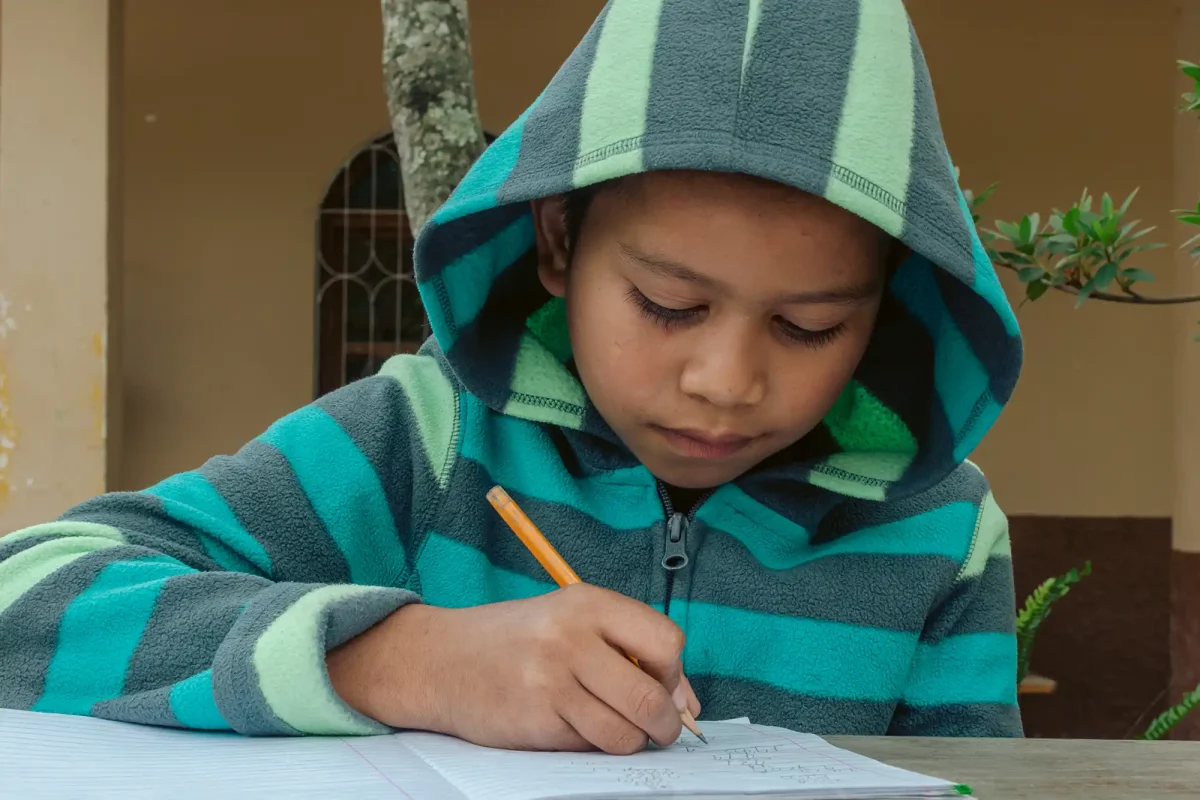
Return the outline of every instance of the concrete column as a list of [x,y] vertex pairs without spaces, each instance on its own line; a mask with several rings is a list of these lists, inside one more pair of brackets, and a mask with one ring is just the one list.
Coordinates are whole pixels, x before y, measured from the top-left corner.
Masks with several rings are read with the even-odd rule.
[[[1192,340],[1200,331],[1200,303],[1176,306],[1177,389],[1175,455],[1175,480],[1171,582],[1171,704],[1200,683],[1200,343]],[[1200,198],[1200,114],[1178,114],[1175,131],[1175,208],[1195,208]],[[1200,63],[1200,5],[1190,0],[1176,0],[1176,58]],[[1183,250],[1176,252],[1177,293],[1200,294],[1200,266]],[[1184,722],[1176,731],[1176,737],[1200,739],[1200,712]],[[1177,246],[1200,229],[1180,225],[1175,230]],[[1191,81],[1178,77],[1175,97],[1191,89]]]
[[56,516],[70,506],[104,490],[118,469],[117,452],[108,443],[119,442],[120,402],[119,336],[121,243],[120,238],[121,0],[4,0],[0,20],[0,534]]

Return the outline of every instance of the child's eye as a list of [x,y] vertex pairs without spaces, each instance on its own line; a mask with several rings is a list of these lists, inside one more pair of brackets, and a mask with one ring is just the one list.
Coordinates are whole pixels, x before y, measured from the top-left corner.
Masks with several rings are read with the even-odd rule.
[[649,320],[666,328],[685,323],[703,313],[704,307],[700,306],[684,309],[675,309],[662,306],[650,300],[635,287],[631,287],[628,293],[629,298],[638,309],[641,314]]
[[777,318],[777,324],[782,334],[789,339],[802,344],[811,349],[818,349],[826,345],[838,337],[845,329],[844,323],[840,323],[830,328],[814,331],[802,328],[782,318]]

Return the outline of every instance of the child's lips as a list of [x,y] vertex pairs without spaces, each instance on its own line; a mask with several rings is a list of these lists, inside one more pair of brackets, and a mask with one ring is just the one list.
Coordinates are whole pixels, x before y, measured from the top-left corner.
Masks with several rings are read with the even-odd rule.
[[716,433],[692,429],[672,428],[655,425],[654,428],[677,454],[690,458],[717,460],[732,457],[759,437],[725,432]]

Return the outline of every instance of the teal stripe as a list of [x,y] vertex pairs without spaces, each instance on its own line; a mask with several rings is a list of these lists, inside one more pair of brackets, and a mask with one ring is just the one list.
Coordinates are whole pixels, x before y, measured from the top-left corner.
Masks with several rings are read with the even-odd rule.
[[919,634],[802,618],[787,617],[698,602],[688,605],[686,627],[687,641],[683,658],[689,675],[707,675],[756,681],[804,695],[844,699],[893,701],[900,698],[907,669],[902,667],[912,659]]
[[966,460],[974,451],[988,432],[992,429],[1003,410],[1003,406],[990,399],[985,401],[981,410],[974,418],[970,431],[958,431],[958,442],[954,449],[954,461],[959,462]]
[[884,555],[941,556],[958,561],[965,559],[978,508],[969,501],[951,503],[915,516],[849,533],[826,544],[812,546],[806,529],[757,502],[736,487],[729,485],[723,487],[698,510],[697,519],[741,541],[761,564],[775,570],[789,569],[824,557],[857,554]]
[[284,454],[317,515],[345,558],[349,567],[351,582],[358,585],[390,586],[403,578],[406,566],[404,549],[381,482],[369,460],[345,431],[329,414],[315,406],[309,406],[276,423],[261,438]]
[[936,389],[952,429],[957,437],[972,418],[977,400],[990,389],[990,376],[957,326],[945,305],[933,275],[934,266],[923,259],[912,259],[890,284],[892,292],[922,324],[929,332],[935,344],[934,380]]
[[472,428],[464,437],[460,455],[481,465],[493,481],[511,492],[570,507],[617,530],[642,530],[662,520],[662,509],[653,477],[644,467],[615,470],[598,477],[576,477],[568,473],[544,425],[494,413],[471,395],[466,395],[469,420],[485,419],[487,436]]
[[208,555],[224,570],[242,572],[256,571],[266,576],[272,576],[274,566],[261,543],[248,532],[234,514],[220,493],[199,472],[187,472],[170,477],[143,493],[159,498],[165,512],[176,521],[195,528]]
[[179,722],[187,728],[203,730],[227,730],[231,727],[221,714],[217,707],[213,690],[211,670],[207,670],[173,685],[170,691],[169,698],[171,711]]
[[539,581],[517,573],[494,566],[482,552],[466,544],[436,533],[430,533],[417,564],[423,600],[432,606],[451,608],[471,607],[491,603],[538,596],[554,590],[556,586],[548,581]]
[[58,645],[47,672],[43,694],[31,710],[45,712],[86,715],[96,703],[113,699],[121,695],[130,661],[153,611],[164,581],[191,572],[189,568],[164,555],[150,558],[112,563],[102,569],[92,583],[71,602],[62,615],[58,636]]
[[537,105],[537,100],[489,146],[459,183],[448,201],[439,208],[431,219],[436,225],[495,207],[499,204],[497,193],[510,176],[520,155],[525,123],[530,114]]
[[984,632],[965,634],[945,639],[934,645],[920,644],[904,696],[905,703],[912,706],[983,703],[990,704],[1013,704],[1017,702],[1015,637],[1010,634]]
[[[524,214],[485,243],[455,260],[430,280],[421,282],[418,287],[424,306],[432,321],[437,320],[438,341],[444,351],[449,351],[453,344],[452,332],[470,324],[482,309],[497,277],[513,264],[535,244],[532,215]],[[442,303],[443,297],[436,288],[440,280],[444,286],[444,297],[449,300],[451,319],[446,319]]]
[[[972,218],[971,212],[961,189],[956,189],[961,213],[970,233],[974,271],[974,280],[971,285],[975,292],[986,300],[1003,322],[1006,332],[1012,336],[1020,336],[1019,325],[992,263],[976,231],[976,224]],[[951,173],[953,176],[953,165],[951,164]]]

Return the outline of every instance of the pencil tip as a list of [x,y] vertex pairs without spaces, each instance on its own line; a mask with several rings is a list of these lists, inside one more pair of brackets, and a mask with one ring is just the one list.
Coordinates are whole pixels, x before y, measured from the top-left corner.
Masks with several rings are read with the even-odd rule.
[[703,743],[707,745],[708,743],[707,739],[706,738],[703,733],[697,733],[696,735],[699,740]]

